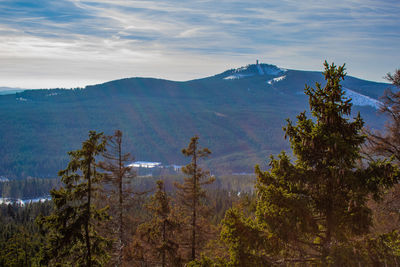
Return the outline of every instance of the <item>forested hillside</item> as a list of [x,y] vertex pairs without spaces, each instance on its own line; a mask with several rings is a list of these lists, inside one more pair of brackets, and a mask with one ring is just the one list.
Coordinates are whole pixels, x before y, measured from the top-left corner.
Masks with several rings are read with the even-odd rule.
[[[307,98],[304,94],[304,84],[324,83],[322,73],[281,69],[275,66],[266,64],[259,64],[231,70],[208,78],[183,82],[177,82],[147,78],[130,78],[87,87],[83,89],[66,90],[62,89],[42,90],[30,90],[10,95],[0,96],[0,175],[13,178],[34,177],[56,177],[58,172],[67,162],[66,152],[75,149],[90,129],[110,135],[118,128],[125,134],[127,150],[133,154],[137,160],[159,161],[165,164],[183,164],[187,162],[177,152],[193,134],[199,135],[206,146],[213,148],[213,158],[206,162],[213,172],[220,173],[243,172],[251,173],[255,163],[264,164],[266,155],[279,153],[283,149],[289,149],[288,142],[283,139],[282,127],[286,118],[294,119],[299,112],[308,109]],[[378,98],[389,85],[366,81],[347,76],[342,84],[355,104],[352,117],[359,110],[370,128],[382,128],[385,119],[377,115]]]
[[[364,118],[359,114],[351,119],[353,105],[341,83],[345,77],[344,66],[325,63],[324,77],[327,83],[304,87],[310,106],[310,116],[305,112],[299,113],[294,120],[287,119],[283,132],[290,144],[293,154],[283,151],[277,156],[270,155],[269,168],[255,165],[256,182],[249,176],[227,176],[216,178],[203,163],[214,154],[195,134],[181,151],[187,162],[179,176],[160,175],[159,179],[139,177],[128,163],[133,159],[125,145],[125,136],[119,129],[109,136],[91,130],[79,148],[68,152],[69,161],[59,172],[61,184],[50,191],[51,201],[26,205],[0,205],[0,266],[190,266],[194,267],[267,266],[397,266],[400,260],[399,205],[400,157],[399,148],[400,92],[386,92],[381,110],[390,117],[384,132],[364,129]],[[396,87],[400,86],[400,71],[387,77]]]

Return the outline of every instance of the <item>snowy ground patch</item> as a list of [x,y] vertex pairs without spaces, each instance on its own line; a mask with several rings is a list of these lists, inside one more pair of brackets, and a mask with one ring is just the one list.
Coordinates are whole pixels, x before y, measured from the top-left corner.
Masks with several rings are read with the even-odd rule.
[[352,99],[352,104],[356,106],[370,106],[376,109],[380,109],[379,108],[382,104],[382,102],[368,96],[366,96],[351,90],[347,88],[344,88],[345,94],[345,96]]
[[32,199],[28,199],[10,198],[0,198],[0,204],[5,204],[7,205],[12,204],[16,204],[22,206],[27,205],[25,204],[40,202],[44,202],[48,200],[52,200],[50,196],[46,197],[41,197]]
[[243,78],[248,77],[254,76],[254,74],[242,74],[237,73],[230,75],[222,79],[227,80],[234,80]]
[[271,84],[281,81],[286,78],[286,75],[278,77],[272,79],[272,80],[267,81],[267,83],[271,85]]
[[59,94],[57,93],[50,93],[46,95],[47,97],[51,96],[55,96]]
[[274,65],[266,64],[255,64],[251,65],[247,65],[247,66],[231,70],[227,72],[226,73],[227,76],[222,79],[229,80],[233,80],[254,76],[262,76],[266,75],[271,76],[279,76],[284,74],[287,70],[282,68],[280,68]]
[[150,168],[161,167],[161,162],[154,162],[140,161],[136,161],[128,165],[129,167],[138,168]]

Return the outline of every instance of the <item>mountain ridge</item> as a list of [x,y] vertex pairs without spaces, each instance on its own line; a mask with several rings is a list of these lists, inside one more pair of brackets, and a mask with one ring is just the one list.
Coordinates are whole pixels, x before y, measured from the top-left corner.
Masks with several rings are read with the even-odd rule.
[[[251,172],[255,164],[264,164],[270,153],[276,154],[283,149],[289,149],[288,143],[284,140],[282,131],[286,118],[294,120],[297,114],[308,109],[307,98],[304,94],[304,84],[314,86],[316,81],[323,84],[324,80],[320,72],[300,71],[280,68],[269,64],[251,64],[243,68],[233,69],[211,76],[184,82],[179,82],[162,79],[136,77],[116,80],[79,89],[52,89],[28,90],[10,95],[0,96],[0,144],[2,148],[0,155],[4,160],[0,163],[0,175],[18,177],[34,176],[39,177],[55,177],[58,170],[64,168],[67,161],[67,151],[77,149],[79,145],[86,137],[89,130],[95,130],[110,134],[117,129],[123,130],[127,151],[135,155],[137,160],[158,161],[168,164],[185,164],[186,160],[180,153],[181,148],[185,146],[192,135],[200,135],[200,144],[210,148],[214,152],[207,164],[214,172]],[[360,94],[371,99],[374,104],[389,85],[384,83],[370,82],[348,76],[343,82],[343,87],[353,92],[353,96]],[[360,111],[370,128],[382,128],[384,121],[377,114],[377,105],[354,106],[354,112]],[[234,74],[253,74],[233,79],[223,79]]]

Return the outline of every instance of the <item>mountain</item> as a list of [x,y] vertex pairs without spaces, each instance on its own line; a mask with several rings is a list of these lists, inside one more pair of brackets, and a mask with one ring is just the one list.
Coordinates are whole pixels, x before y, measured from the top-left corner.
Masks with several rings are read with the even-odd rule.
[[[164,164],[183,164],[188,161],[181,154],[181,149],[187,145],[191,136],[196,134],[200,136],[200,144],[209,148],[213,153],[207,163],[213,172],[252,172],[255,164],[265,164],[270,154],[289,148],[282,130],[286,119],[296,120],[296,115],[308,108],[308,99],[304,94],[304,84],[314,86],[316,82],[325,83],[321,72],[304,71],[284,69],[268,64],[255,64],[240,68],[229,70],[211,77],[183,82],[146,78],[131,78],[118,80],[79,89],[26,90],[12,95],[0,95],[0,175],[11,177],[56,177],[57,171],[65,167],[68,160],[67,151],[77,149],[86,138],[89,130],[101,131],[107,134],[112,134],[116,128],[124,132],[125,151],[132,153],[137,160],[158,161]],[[359,111],[370,128],[382,128],[385,119],[376,112],[380,103],[378,99],[389,85],[350,77],[346,77],[343,83],[347,96],[353,99],[355,114]]]
[[0,87],[0,95],[12,94],[16,94],[15,93],[24,91],[25,90],[20,88],[4,87]]

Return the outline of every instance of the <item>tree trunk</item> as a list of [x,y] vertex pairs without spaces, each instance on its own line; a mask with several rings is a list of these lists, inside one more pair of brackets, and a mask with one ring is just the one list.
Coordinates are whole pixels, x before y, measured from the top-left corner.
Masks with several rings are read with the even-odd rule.
[[164,246],[162,250],[162,267],[165,267],[165,250],[166,234],[166,219],[164,219],[163,224],[163,230],[162,234],[163,238],[163,246]]
[[121,142],[118,142],[119,164],[119,214],[119,248],[118,254],[119,252],[118,258],[118,262],[117,266],[122,266],[123,246],[123,209],[122,180],[122,169]]
[[85,225],[85,235],[87,252],[86,263],[87,267],[91,267],[91,247],[89,233],[90,214],[91,196],[91,177],[90,173],[91,169],[91,159],[92,161],[91,157],[89,160],[88,169],[86,174],[86,178],[88,182],[88,196],[86,217],[87,219]]
[[327,204],[326,217],[326,234],[325,239],[323,243],[322,252],[322,262],[325,267],[326,265],[327,267],[328,263],[326,260],[327,258],[330,254],[330,249],[332,237],[332,218],[333,220],[332,213],[332,201],[329,200]]
[[196,149],[197,149],[195,146],[193,157],[193,165],[194,170],[193,179],[193,205],[192,224],[192,250],[191,261],[195,260],[196,256],[196,250],[195,246],[196,242],[196,221],[197,201],[197,160]]
[[26,232],[24,232],[24,244],[25,258],[25,266],[28,266],[27,259],[27,243],[26,236]]

